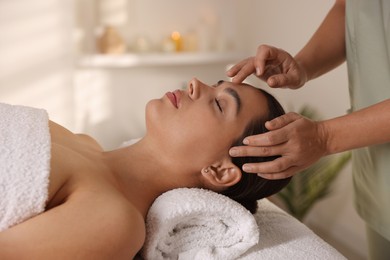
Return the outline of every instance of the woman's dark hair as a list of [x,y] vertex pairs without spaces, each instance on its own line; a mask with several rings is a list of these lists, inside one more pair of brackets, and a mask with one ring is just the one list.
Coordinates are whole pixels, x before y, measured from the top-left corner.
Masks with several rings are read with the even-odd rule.
[[[242,167],[245,163],[257,163],[259,162],[272,161],[280,156],[273,156],[269,157],[232,157],[232,162],[243,171],[241,179],[239,182],[223,191],[221,193],[240,203],[252,213],[255,213],[257,209],[257,200],[270,196],[278,192],[288,184],[291,178],[276,180],[270,180],[259,177],[257,174],[251,173],[247,173],[242,170]],[[264,133],[268,131],[264,123],[286,113],[280,103],[269,93],[261,89],[259,89],[267,99],[268,114],[264,117],[256,119],[248,125],[244,131],[243,135],[234,142],[232,146],[241,146],[244,138],[248,136]]]

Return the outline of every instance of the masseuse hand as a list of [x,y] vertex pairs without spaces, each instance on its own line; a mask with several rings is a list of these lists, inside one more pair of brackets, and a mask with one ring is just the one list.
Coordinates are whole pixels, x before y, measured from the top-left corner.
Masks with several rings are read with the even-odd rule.
[[260,163],[246,164],[243,167],[244,171],[251,173],[256,173],[260,176],[267,179],[281,179],[289,177],[301,171],[317,161],[327,153],[326,144],[326,133],[321,123],[313,121],[298,114],[291,112],[267,122],[265,126],[271,131],[263,134],[246,137],[244,141],[245,146],[238,146],[230,149],[230,155],[234,157],[243,156],[272,156],[279,155],[282,156],[272,161]]
[[266,82],[271,88],[281,88],[279,87],[296,89],[304,85],[307,80],[306,72],[303,68],[290,54],[283,50],[278,48],[266,45],[260,45],[257,49],[256,56],[248,58],[234,65],[227,73],[228,77],[233,77],[232,82],[240,83],[253,73],[262,80]]

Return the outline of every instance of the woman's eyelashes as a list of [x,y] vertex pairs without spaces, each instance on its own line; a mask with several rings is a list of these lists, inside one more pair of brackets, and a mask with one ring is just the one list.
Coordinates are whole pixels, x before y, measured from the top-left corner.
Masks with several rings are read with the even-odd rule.
[[215,100],[217,106],[221,113],[223,113],[223,110],[221,105],[218,99],[216,97]]

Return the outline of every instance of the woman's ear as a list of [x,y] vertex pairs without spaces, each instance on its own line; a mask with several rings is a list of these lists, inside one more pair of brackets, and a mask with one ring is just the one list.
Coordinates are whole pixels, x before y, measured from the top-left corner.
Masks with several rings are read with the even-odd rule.
[[207,187],[219,189],[217,188],[226,188],[232,186],[241,180],[241,170],[236,165],[232,163],[230,157],[225,159],[210,166],[205,167],[200,171]]

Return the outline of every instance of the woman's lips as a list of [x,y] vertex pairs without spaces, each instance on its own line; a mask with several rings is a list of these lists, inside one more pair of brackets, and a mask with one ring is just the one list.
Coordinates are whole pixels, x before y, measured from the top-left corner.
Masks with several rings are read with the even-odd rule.
[[166,95],[173,105],[177,108],[178,108],[178,99],[177,90],[173,92],[167,92]]

